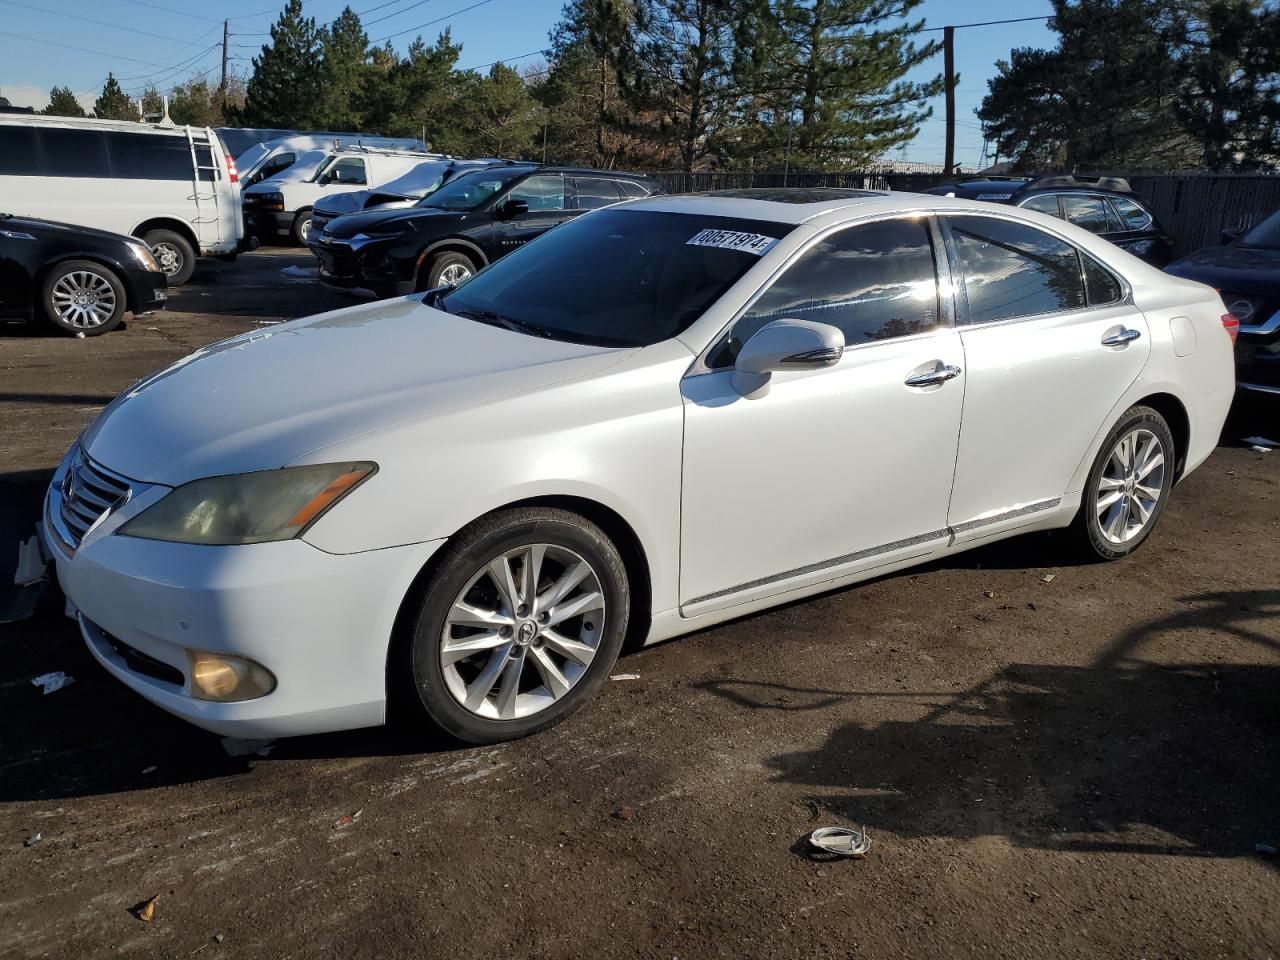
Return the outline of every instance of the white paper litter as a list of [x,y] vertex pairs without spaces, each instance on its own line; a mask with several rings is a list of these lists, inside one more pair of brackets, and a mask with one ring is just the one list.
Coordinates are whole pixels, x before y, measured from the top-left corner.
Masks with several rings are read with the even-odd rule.
[[1250,451],[1261,453],[1270,453],[1273,449],[1272,447],[1255,444],[1250,446]]
[[289,278],[305,279],[310,280],[318,278],[318,268],[308,269],[294,265],[282,268],[280,272],[282,276]]
[[74,682],[74,678],[60,671],[44,674],[32,679],[32,684],[42,688],[44,696],[60,690]]
[[221,744],[228,755],[234,757],[254,755],[266,757],[274,747],[275,739],[251,739],[227,737],[221,739]]
[[40,551],[37,536],[33,535],[26,541],[19,543],[17,568],[14,577],[14,584],[20,586],[27,586],[45,579],[47,575],[47,568]]
[[640,674],[630,673],[622,673],[609,676],[611,681],[628,681],[641,679]]
[[1040,582],[1047,583],[1052,582],[1055,578],[1057,574],[1047,573],[1040,578]]

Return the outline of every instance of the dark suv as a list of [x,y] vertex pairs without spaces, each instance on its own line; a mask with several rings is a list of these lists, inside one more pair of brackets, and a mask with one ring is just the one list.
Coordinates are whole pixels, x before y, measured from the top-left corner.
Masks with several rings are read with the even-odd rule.
[[318,236],[313,232],[308,244],[319,260],[321,280],[332,286],[369,288],[380,296],[396,296],[461,282],[483,267],[566,220],[596,208],[661,192],[659,183],[642,177],[618,172],[513,163],[463,174],[411,207],[346,215],[330,222]]
[[1122,178],[1104,177],[1088,180],[1062,174],[1036,178],[990,177],[963,181],[931,188],[926,193],[1002,203],[1030,209],[1066,220],[1106,239],[1149,263],[1162,268],[1168,264],[1172,255],[1173,245],[1150,211],[1133,195],[1129,183]]

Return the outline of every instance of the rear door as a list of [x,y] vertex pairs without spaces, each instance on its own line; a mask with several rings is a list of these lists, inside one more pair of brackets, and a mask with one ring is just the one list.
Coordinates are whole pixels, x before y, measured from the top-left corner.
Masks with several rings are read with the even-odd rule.
[[964,409],[949,520],[959,541],[1028,523],[1027,517],[1056,507],[1067,492],[1067,485],[1114,406],[1139,375],[1150,352],[1149,330],[1122,282],[1096,260],[1062,238],[1025,223],[993,216],[947,215],[940,218],[948,235],[948,246],[957,278],[957,307],[966,366]]

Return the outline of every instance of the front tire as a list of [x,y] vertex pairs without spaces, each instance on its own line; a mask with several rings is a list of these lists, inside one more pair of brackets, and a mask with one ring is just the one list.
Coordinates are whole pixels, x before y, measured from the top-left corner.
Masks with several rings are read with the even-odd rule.
[[1156,409],[1145,406],[1134,406],[1125,412],[1104,441],[1087,478],[1080,510],[1071,528],[1076,547],[1085,559],[1110,561],[1123,558],[1137,550],[1152,532],[1164,509],[1174,481],[1176,453],[1172,434],[1167,422]]
[[311,208],[306,208],[296,214],[290,231],[293,242],[298,246],[306,246],[312,218]]
[[532,506],[501,511],[477,521],[448,541],[426,587],[413,629],[408,664],[420,708],[433,723],[460,741],[485,745],[519,738],[548,728],[565,719],[598,690],[616,660],[628,627],[630,594],[624,565],[616,547],[596,524],[570,511]]
[[59,264],[47,274],[41,287],[41,305],[49,321],[65,332],[87,336],[101,335],[119,326],[126,310],[127,300],[124,286],[115,272],[93,261],[73,260]]
[[194,272],[196,257],[196,253],[190,242],[180,234],[173,231],[160,229],[150,231],[144,235],[143,240],[151,249],[157,261],[166,275],[169,286],[179,286],[188,281]]
[[458,252],[446,251],[432,257],[425,274],[425,285],[420,289],[429,290],[444,286],[456,286],[473,276],[477,270],[475,263],[466,255]]

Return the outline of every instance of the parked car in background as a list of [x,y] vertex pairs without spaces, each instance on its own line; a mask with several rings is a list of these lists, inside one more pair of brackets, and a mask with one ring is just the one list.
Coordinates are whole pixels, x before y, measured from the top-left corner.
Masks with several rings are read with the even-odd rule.
[[300,246],[306,243],[313,205],[324,197],[378,186],[400,177],[419,164],[428,156],[420,152],[354,146],[331,151],[310,176],[291,180],[288,171],[257,183],[245,190],[243,197],[246,228],[262,240],[284,236]]
[[167,278],[148,245],[138,238],[83,227],[0,213],[0,320],[22,322],[43,319],[66,333],[94,336],[108,332],[121,324],[127,310],[138,317],[162,309],[168,297]]
[[[89,650],[108,672],[159,707],[224,736],[273,737],[383,724],[391,698],[464,742],[489,743],[526,735],[560,722],[605,683],[625,638],[650,643],[1029,531],[1065,527],[1062,544],[1095,561],[1123,559],[1145,544],[1179,482],[1213,452],[1234,394],[1230,335],[1213,289],[1163,274],[1076,226],[1025,210],[917,195],[800,189],[659,197],[598,210],[538,237],[455,288],[326,313],[215,343],[136,385],[107,407],[69,450],[47,489],[42,535]],[[581,171],[539,171],[515,188],[531,199],[574,194]],[[509,194],[508,170],[459,177],[468,197]],[[78,512],[83,490],[106,491]]]
[[257,244],[244,236],[237,170],[213,129],[135,122],[38,116],[0,115],[0,200],[9,212],[143,238],[152,249],[172,286],[188,280],[199,256],[232,256]]
[[[300,133],[299,131],[271,128],[254,128],[218,127],[214,129],[230,153],[239,163],[239,159],[248,149],[261,143]],[[335,134],[335,136],[348,136],[345,134]]]
[[320,279],[331,286],[368,288],[383,298],[465,281],[480,269],[556,226],[593,209],[662,192],[659,183],[641,176],[617,172],[513,163],[461,175],[408,209],[374,210],[338,218],[308,240],[320,263]]
[[338,217],[373,209],[384,210],[410,207],[449,181],[465,172],[497,166],[510,162],[494,159],[467,160],[452,158],[442,158],[424,161],[402,176],[373,189],[334,194],[320,199],[313,207],[308,240],[321,234],[328,223]]
[[1223,231],[1223,245],[1201,249],[1168,267],[1167,273],[1205,283],[1218,289],[1228,310],[1239,322],[1239,335],[1236,345],[1237,383],[1241,389],[1253,392],[1280,395],[1280,210],[1247,231],[1235,230]]
[[1148,208],[1134,195],[1127,179],[1112,177],[1099,177],[1091,180],[1062,175],[1051,175],[1037,178],[981,177],[931,188],[926,193],[967,199],[1011,204],[1060,218],[1098,235],[1157,267],[1164,267],[1172,256],[1173,244]]
[[236,155],[236,165],[241,172],[244,188],[250,187],[266,179],[276,176],[289,168],[305,154],[316,150],[333,151],[352,146],[363,146],[394,150],[404,150],[428,153],[422,140],[407,138],[368,137],[360,134],[322,133],[294,133],[277,139],[259,143]]

